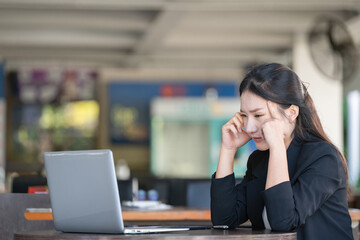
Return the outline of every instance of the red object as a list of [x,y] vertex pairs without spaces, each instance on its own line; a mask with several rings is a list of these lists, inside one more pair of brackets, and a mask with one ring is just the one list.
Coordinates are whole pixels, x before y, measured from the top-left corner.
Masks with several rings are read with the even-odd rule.
[[185,86],[183,85],[177,85],[165,84],[161,86],[160,93],[162,97],[179,97],[186,96],[187,94],[187,90]]
[[33,194],[48,194],[48,190],[47,186],[29,186],[28,189],[28,193]]

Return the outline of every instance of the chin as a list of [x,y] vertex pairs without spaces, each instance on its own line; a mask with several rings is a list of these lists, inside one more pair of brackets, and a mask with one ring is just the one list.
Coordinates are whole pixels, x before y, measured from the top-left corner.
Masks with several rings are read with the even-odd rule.
[[265,151],[269,149],[269,147],[267,143],[262,143],[264,142],[258,143],[255,142],[255,144],[258,150],[263,151]]

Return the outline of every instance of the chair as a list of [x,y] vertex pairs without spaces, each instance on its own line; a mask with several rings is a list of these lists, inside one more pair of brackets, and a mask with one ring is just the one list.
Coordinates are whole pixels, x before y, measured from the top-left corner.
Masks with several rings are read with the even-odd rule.
[[191,207],[196,207],[209,208],[210,206],[210,194],[211,180],[209,179],[204,179],[202,180],[188,180],[186,183],[186,206]]
[[120,200],[123,201],[132,201],[133,199],[133,180],[131,179],[129,180],[117,180],[120,197]]
[[199,207],[210,207],[210,191],[211,179],[169,179],[169,204],[175,206]]
[[[176,206],[198,207],[203,208],[210,208],[210,197],[211,179],[204,178],[206,179],[173,179],[169,180],[170,182],[169,199],[169,204]],[[236,179],[236,183],[240,183],[242,179]]]

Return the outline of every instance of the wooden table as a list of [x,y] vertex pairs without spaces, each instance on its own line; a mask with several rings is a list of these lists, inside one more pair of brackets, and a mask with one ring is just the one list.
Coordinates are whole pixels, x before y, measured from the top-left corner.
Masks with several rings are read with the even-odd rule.
[[[168,210],[154,211],[124,211],[122,212],[125,225],[149,225],[149,223],[153,223],[153,225],[179,225],[179,222],[186,221],[186,225],[211,225],[211,217],[209,209],[200,209],[178,208],[173,208]],[[352,224],[354,239],[359,239],[359,230],[360,210],[356,209],[348,209],[352,220]],[[25,218],[29,220],[52,220],[52,216],[51,212],[33,213],[25,212]],[[231,238],[232,234],[238,234],[237,229],[234,233],[230,230],[224,234]],[[248,239],[259,239],[255,235]],[[213,233],[209,235],[209,231],[207,237],[213,237]],[[245,225],[251,225],[248,221]],[[199,229],[197,233],[202,233]],[[176,234],[176,238],[181,237]],[[244,232],[249,230],[240,230]],[[55,236],[57,233],[51,233]],[[152,239],[158,239],[156,238],[149,238]],[[279,238],[282,239],[288,239],[286,238]],[[129,236],[131,240],[132,236]],[[33,237],[28,239],[34,239]],[[60,236],[64,237],[63,235]]]
[[[181,207],[177,207],[166,210],[155,210],[157,211],[151,210],[128,210],[122,211],[123,220],[126,221],[182,221],[186,220],[195,221],[211,221],[210,209],[194,209]],[[52,209],[43,209],[42,211],[34,212],[25,211],[24,215],[27,220],[53,220],[53,216],[51,210]]]
[[165,239],[163,240],[176,239],[184,240],[193,239],[199,240],[208,239],[216,239],[259,240],[296,240],[297,237],[295,232],[289,233],[278,233],[267,230],[254,230],[250,228],[236,228],[238,229],[224,230],[216,230],[212,229],[202,230],[194,230],[168,233],[152,234],[148,234],[124,235],[120,234],[116,235],[106,234],[87,234],[65,233],[54,231],[40,231],[20,233],[16,233],[14,236],[14,240],[53,240],[80,239],[102,240],[125,239]]
[[[1,212],[0,223],[0,240],[13,240],[14,234],[16,235],[16,239],[50,239],[60,239],[56,237],[64,239],[72,239],[66,234],[54,231],[54,226],[51,212],[34,213],[26,212],[27,208],[48,208],[51,206],[49,196],[41,194],[0,194],[0,208]],[[173,209],[158,211],[123,211],[125,225],[135,225],[137,222],[140,225],[178,225],[183,221],[187,225],[211,225],[210,209],[204,209],[173,208]],[[272,238],[273,234],[265,231],[256,232],[249,229],[221,231],[223,230],[194,230],[190,231],[191,234],[200,238],[213,239],[219,239],[223,234],[227,238],[236,238],[240,235],[251,234],[247,239],[271,239],[271,238],[263,238],[270,233]],[[135,237],[141,239],[159,239],[159,237],[166,239],[189,239],[189,233],[175,233],[173,234],[162,234],[137,236]],[[118,238],[131,239],[136,236],[82,234],[81,236],[75,235],[70,235],[71,237],[78,236],[78,239],[114,239]],[[360,211],[356,209],[350,209],[350,214],[353,222],[359,222],[360,216]],[[287,234],[277,235],[274,239],[289,239]],[[358,239],[358,233],[354,233],[355,239]],[[353,229],[358,232],[358,226]],[[291,239],[296,239],[296,235]]]
[[[181,221],[185,220],[200,221],[211,221],[211,215],[209,209],[194,209],[188,208],[176,207],[167,210],[147,211],[142,211],[128,210],[122,211],[122,214],[124,221]],[[31,212],[25,211],[24,215],[27,220],[53,220],[53,216],[49,208],[47,212],[45,208],[43,212]],[[352,221],[360,221],[360,209],[350,209],[349,211]]]
[[[204,239],[269,239],[273,240],[284,239],[296,239],[296,233],[278,233],[267,230],[254,230],[250,228],[236,228],[238,229],[224,230],[217,230],[213,229],[201,230],[192,230],[184,232],[161,233],[161,234],[124,235],[120,234],[116,235],[104,234],[75,234],[63,233],[56,231],[40,231],[17,233],[13,236],[15,240],[23,240],[40,239],[45,240],[86,239],[99,239],[103,240],[112,239],[195,239],[199,240]],[[175,207],[167,210],[153,211],[144,211],[126,210],[122,212],[125,225],[179,225],[211,225],[211,217],[209,209],[195,209],[179,207]],[[25,212],[25,218],[29,220],[52,220],[52,214],[48,211],[43,212]]]

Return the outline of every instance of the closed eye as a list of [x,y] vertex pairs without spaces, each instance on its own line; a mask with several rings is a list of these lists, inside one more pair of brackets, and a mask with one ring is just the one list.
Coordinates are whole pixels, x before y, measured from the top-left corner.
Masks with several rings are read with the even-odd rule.
[[255,117],[257,118],[259,118],[265,115],[262,114],[256,114]]

